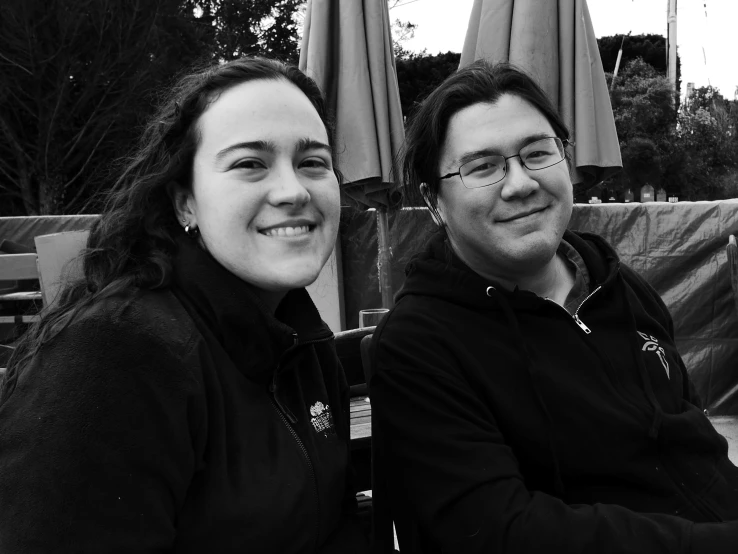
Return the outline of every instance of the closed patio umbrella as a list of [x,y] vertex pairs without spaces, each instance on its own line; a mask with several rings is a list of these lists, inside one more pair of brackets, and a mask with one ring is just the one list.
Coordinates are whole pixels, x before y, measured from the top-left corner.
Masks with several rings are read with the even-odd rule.
[[572,182],[584,191],[621,169],[622,164],[615,124],[601,60],[586,0],[475,0],[473,5],[460,63],[460,68],[480,58],[511,63],[528,72],[551,98],[571,130],[575,144],[573,152]]
[[387,209],[397,204],[400,198],[394,162],[404,137],[404,130],[390,29],[387,0],[308,0],[299,63],[299,67],[317,82],[326,96],[329,110],[336,126],[337,166],[345,177],[343,193],[364,206],[378,209],[379,278],[383,306],[389,307],[392,301],[387,224]]

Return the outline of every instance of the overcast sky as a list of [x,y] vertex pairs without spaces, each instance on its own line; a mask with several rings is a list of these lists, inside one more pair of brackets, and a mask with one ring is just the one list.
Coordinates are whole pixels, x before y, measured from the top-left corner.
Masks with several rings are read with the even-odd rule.
[[[686,82],[694,82],[697,87],[710,84],[719,88],[724,96],[733,100],[738,82],[738,44],[736,29],[738,25],[738,0],[678,0],[677,35],[678,50],[682,64],[682,92],[686,90]],[[390,11],[391,20],[399,19],[417,24],[416,36],[407,42],[406,49],[413,51],[427,50],[431,54],[450,51],[460,52],[463,45],[473,0],[401,0],[400,4]],[[596,37],[622,34],[660,34],[666,37],[668,0],[587,0]],[[614,68],[603,68],[610,72]]]

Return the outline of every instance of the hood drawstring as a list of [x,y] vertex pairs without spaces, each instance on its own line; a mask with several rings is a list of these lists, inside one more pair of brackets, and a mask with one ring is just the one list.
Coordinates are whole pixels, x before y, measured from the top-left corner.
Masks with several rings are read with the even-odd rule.
[[535,373],[531,355],[526,342],[519,327],[518,320],[507,299],[492,286],[488,286],[486,290],[486,295],[491,298],[495,298],[512,329],[518,349],[525,354],[526,369],[532,383],[536,398],[544,414],[547,424],[548,445],[554,467],[554,489],[556,493],[561,499],[565,500],[565,489],[561,475],[560,466],[554,442],[554,424],[539,387]]
[[[630,341],[631,352],[635,361],[642,384],[646,393],[647,398],[653,409],[653,414],[648,433],[649,438],[655,440],[658,438],[663,418],[663,411],[659,402],[654,392],[653,387],[640,351],[636,346],[634,341]],[[630,320],[630,325],[634,332],[638,332],[635,317],[627,300],[628,288],[622,276],[619,272],[616,277],[622,281],[624,291],[622,300],[625,312],[628,316]]]

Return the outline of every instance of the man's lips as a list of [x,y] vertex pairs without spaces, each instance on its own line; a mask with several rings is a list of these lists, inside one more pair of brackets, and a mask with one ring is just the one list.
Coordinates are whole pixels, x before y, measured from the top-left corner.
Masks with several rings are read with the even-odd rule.
[[531,215],[544,211],[548,206],[544,206],[519,212],[515,214],[501,218],[497,219],[497,223],[504,223],[513,221],[524,218]]

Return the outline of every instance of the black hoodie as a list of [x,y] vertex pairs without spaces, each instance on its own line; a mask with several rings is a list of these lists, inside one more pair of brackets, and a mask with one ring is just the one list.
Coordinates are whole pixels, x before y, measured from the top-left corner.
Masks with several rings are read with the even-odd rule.
[[567,232],[563,238],[580,253],[591,275],[590,293],[573,316],[556,303],[524,290],[507,291],[476,274],[453,255],[441,235],[407,266],[407,279],[394,308],[374,335],[375,365],[371,385],[374,445],[378,448],[378,479],[385,481],[401,547],[411,527],[418,528],[423,542],[442,552],[523,554],[529,552],[604,553],[738,553],[738,523],[714,523],[738,519],[738,470],[727,458],[727,441],[716,432],[700,408],[674,343],[672,321],[664,304],[649,284],[620,262],[612,249],[599,236]]
[[304,289],[289,291],[273,317],[252,289],[188,240],[182,240],[176,260],[172,288],[152,291],[134,289],[93,305],[44,346],[31,362],[8,375],[0,391],[0,554],[41,553],[266,553],[322,554],[367,551],[368,544],[349,514],[357,503],[348,482],[349,446],[348,387],[335,352],[333,337]]

